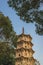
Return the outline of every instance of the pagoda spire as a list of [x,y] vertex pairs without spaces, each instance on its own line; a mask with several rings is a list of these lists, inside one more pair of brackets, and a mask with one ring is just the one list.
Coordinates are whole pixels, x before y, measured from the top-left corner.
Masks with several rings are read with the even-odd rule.
[[22,29],[22,34],[24,34],[24,26]]

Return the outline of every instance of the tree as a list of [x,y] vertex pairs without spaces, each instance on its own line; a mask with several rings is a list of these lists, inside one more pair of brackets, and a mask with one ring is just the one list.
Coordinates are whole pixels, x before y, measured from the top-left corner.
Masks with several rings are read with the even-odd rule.
[[15,65],[15,52],[14,48],[16,47],[17,37],[16,33],[13,29],[13,27],[9,18],[5,16],[3,16],[5,15],[0,12],[0,65]]
[[2,33],[3,34],[5,38],[9,38],[10,37],[10,33],[14,30],[13,29],[11,22],[8,17],[6,17],[2,14],[0,12],[0,35]]
[[0,65],[15,65],[15,59],[14,52],[14,48],[12,46],[11,48],[9,44],[11,43],[7,42],[0,42]]
[[21,17],[19,18],[21,19],[27,23],[31,23],[29,22],[34,23],[35,22],[36,29],[36,33],[40,34],[38,35],[43,35],[43,10],[40,10],[40,5],[43,4],[43,0],[9,0],[8,2],[9,6],[15,9],[16,10],[16,14]]
[[5,16],[3,15],[5,14],[0,13],[0,36],[1,42],[4,38],[4,42],[6,39],[6,41],[10,41],[15,47],[16,45],[17,38],[16,33],[13,29],[13,27],[9,18]]

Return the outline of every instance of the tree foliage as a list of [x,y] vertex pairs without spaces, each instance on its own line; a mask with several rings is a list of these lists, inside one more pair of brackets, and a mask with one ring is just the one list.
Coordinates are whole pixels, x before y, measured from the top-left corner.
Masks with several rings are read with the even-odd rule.
[[16,45],[17,38],[16,33],[13,29],[12,23],[11,22],[9,18],[5,16],[3,15],[5,14],[0,13],[0,40],[2,37],[5,38],[4,42],[6,40],[12,42],[12,43],[15,47]]
[[35,22],[36,27],[36,31],[39,35],[43,35],[43,10],[40,10],[41,5],[43,4],[43,0],[9,0],[8,2],[9,6],[15,9],[18,16],[20,16],[20,20],[21,19],[27,23],[31,23],[30,22],[32,23]]
[[13,29],[13,27],[11,22],[9,18],[5,16],[3,15],[5,14],[0,13],[0,65],[15,65],[15,54],[14,49],[16,46],[17,38],[16,33]]
[[[9,18],[4,16],[4,15],[0,13],[0,33],[1,33],[6,37],[4,38],[9,38],[10,37],[10,33],[14,30],[13,29],[11,22]],[[1,29],[2,29],[2,30],[1,31]]]
[[0,42],[0,65],[15,65],[15,59],[14,52],[14,48],[12,47],[10,47],[9,42]]

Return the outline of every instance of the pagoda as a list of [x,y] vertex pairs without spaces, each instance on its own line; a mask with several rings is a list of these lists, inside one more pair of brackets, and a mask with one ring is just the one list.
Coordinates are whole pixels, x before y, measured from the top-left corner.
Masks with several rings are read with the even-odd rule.
[[33,45],[31,41],[32,39],[32,37],[30,35],[24,34],[24,27],[22,30],[22,34],[18,35],[17,46],[15,50],[15,58],[16,62],[15,60],[15,65],[34,65],[35,61],[34,57],[33,59],[33,54],[34,52],[32,48]]

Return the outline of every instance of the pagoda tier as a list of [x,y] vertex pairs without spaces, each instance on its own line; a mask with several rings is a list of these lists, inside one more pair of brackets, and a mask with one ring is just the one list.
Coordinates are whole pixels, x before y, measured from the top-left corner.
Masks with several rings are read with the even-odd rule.
[[14,63],[17,65],[19,64],[20,65],[34,65],[35,60],[36,61],[32,56],[31,58],[20,56],[22,57],[18,58],[20,57],[14,59],[18,62]]
[[20,40],[22,41],[17,41],[17,49],[25,48],[26,49],[32,49],[33,44],[31,43],[33,42],[28,41]]
[[31,49],[22,47],[20,48],[16,48],[15,51],[16,55],[15,53],[16,58],[22,56],[28,57],[29,58],[33,56],[33,53],[36,51],[33,51],[32,47]]

